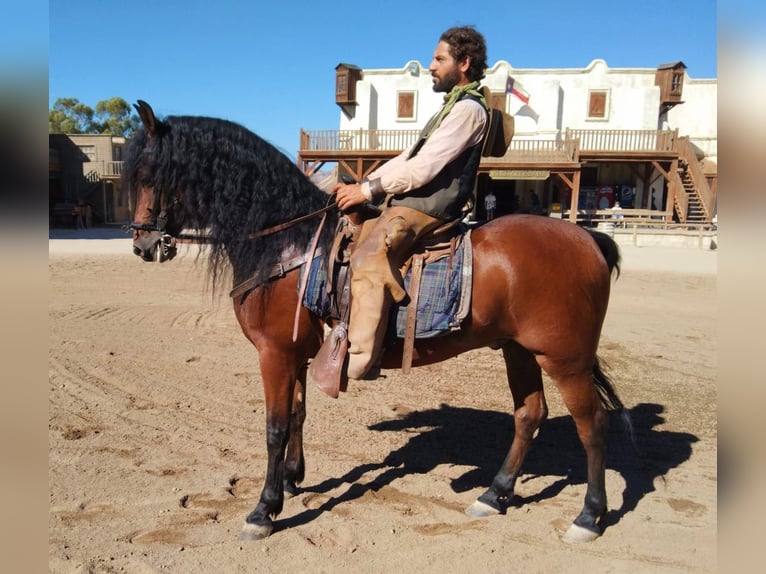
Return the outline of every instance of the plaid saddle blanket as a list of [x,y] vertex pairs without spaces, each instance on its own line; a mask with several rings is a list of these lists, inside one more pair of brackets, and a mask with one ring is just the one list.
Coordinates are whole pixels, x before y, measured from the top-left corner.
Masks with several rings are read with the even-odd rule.
[[[417,298],[417,308],[415,338],[426,338],[444,335],[459,329],[470,309],[472,285],[472,253],[469,230],[462,238],[452,257],[448,253],[424,264],[420,281],[420,291]],[[317,315],[324,318],[331,316],[331,304],[326,291],[327,273],[323,257],[316,257],[312,263],[303,302],[304,306]],[[404,338],[409,298],[391,307],[388,326],[389,335]],[[404,286],[409,294],[413,271],[409,268],[404,278]],[[305,272],[306,266],[300,272]]]

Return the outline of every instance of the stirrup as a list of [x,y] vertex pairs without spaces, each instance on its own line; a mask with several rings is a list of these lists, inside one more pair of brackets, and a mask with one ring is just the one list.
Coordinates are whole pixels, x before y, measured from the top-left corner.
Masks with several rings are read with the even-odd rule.
[[346,323],[338,322],[326,337],[319,351],[310,364],[308,370],[308,379],[318,386],[321,390],[333,398],[338,398],[340,391],[346,392],[348,380],[345,367],[345,361],[348,349],[348,338]]

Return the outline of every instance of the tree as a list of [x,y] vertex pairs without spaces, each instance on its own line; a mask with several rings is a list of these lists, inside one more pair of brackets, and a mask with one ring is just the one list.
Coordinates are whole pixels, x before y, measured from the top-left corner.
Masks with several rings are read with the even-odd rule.
[[99,101],[96,106],[96,121],[98,132],[96,133],[119,135],[128,137],[136,131],[140,125],[140,121],[137,115],[132,113],[133,109],[125,100],[119,97],[114,97],[107,100]]
[[60,98],[55,101],[53,108],[49,111],[49,133],[63,133],[78,134],[91,133],[94,113],[93,109],[74,98]]
[[75,98],[58,98],[49,112],[49,133],[90,134],[110,134],[116,136],[130,137],[140,125],[140,121],[137,115],[133,114],[131,106],[119,96],[97,102],[95,111]]

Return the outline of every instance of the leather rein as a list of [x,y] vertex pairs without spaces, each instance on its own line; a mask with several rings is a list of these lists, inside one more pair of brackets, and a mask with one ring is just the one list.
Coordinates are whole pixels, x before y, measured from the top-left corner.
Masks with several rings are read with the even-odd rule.
[[[173,207],[179,203],[179,199],[175,196],[170,204],[161,202],[164,195],[161,191],[155,198],[152,212],[153,218],[150,223],[138,223],[132,222],[124,227],[128,230],[155,231],[160,233],[165,237],[201,243],[213,243],[208,236],[195,233],[181,233],[175,236],[171,236],[165,232],[168,216],[168,209]],[[334,196],[331,196],[326,206],[310,213],[274,226],[248,234],[245,239],[255,239],[273,234],[318,216],[323,215],[336,206]]]
[[[331,209],[336,208],[335,197],[331,196],[324,207],[307,214],[271,227],[248,234],[245,238],[249,240],[267,236],[290,228],[305,221],[321,216],[323,216],[313,236],[311,245],[307,251],[301,255],[287,261],[283,261],[276,264],[269,275],[267,280],[284,277],[288,272],[308,262],[312,261],[317,251],[317,244],[326,220],[327,214]],[[195,243],[213,243],[209,236],[199,234],[181,233],[176,236],[172,236],[166,232],[165,228],[168,220],[168,210],[179,203],[178,197],[174,196],[171,202],[163,202],[164,192],[155,194],[152,214],[153,220],[149,223],[129,223],[125,229],[132,230],[157,232],[161,235],[159,248],[163,249],[166,255],[172,250],[176,250],[176,240],[183,240]],[[230,294],[233,299],[246,294],[263,283],[250,278],[233,287]],[[309,273],[304,273],[299,290],[298,305],[295,316],[293,334],[293,341],[297,341],[297,335],[300,312],[302,301],[308,281]]]

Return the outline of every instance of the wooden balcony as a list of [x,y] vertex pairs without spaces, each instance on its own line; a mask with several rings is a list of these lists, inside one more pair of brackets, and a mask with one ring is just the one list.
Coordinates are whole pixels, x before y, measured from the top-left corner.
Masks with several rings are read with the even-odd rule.
[[338,154],[352,152],[375,152],[385,151],[398,153],[410,146],[416,141],[420,132],[419,130],[330,130],[308,131],[301,130],[300,137],[300,152],[334,152]]
[[118,180],[121,177],[124,161],[108,161],[100,160],[98,161],[94,161],[84,162],[82,165],[84,175],[95,174],[102,179]]
[[[503,163],[519,159],[526,161],[533,159],[571,162],[577,160],[576,155],[604,155],[619,158],[648,155],[654,157],[674,154],[674,143],[677,138],[677,131],[661,130],[584,130],[566,129],[562,138],[546,140],[515,137],[506,155],[502,158],[493,158],[489,161]],[[419,130],[361,130],[323,130],[311,131],[301,130],[299,155],[307,157],[331,156],[342,158],[354,157],[360,154],[397,154],[414,143],[420,134]]]
[[646,161],[677,157],[676,144],[678,137],[677,130],[620,130],[598,129],[572,129],[566,128],[564,135],[564,141],[575,140],[579,141],[580,159],[592,160]]

